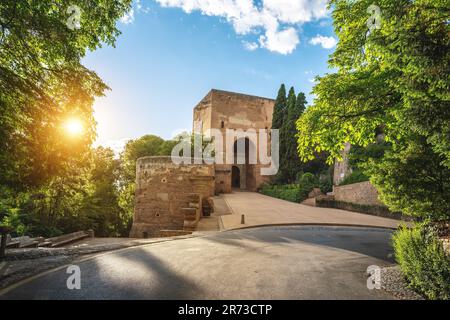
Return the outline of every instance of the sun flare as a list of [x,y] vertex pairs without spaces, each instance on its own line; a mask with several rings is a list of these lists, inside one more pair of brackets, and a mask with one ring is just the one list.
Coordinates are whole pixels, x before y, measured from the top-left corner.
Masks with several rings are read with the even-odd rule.
[[82,135],[84,131],[84,127],[82,122],[79,119],[73,118],[68,120],[64,123],[64,128],[69,135],[74,136],[78,136]]

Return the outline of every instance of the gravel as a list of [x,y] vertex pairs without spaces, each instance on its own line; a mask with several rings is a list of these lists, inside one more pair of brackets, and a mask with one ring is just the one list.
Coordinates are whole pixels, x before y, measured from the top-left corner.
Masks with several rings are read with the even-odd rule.
[[408,286],[401,271],[399,266],[393,266],[389,267],[381,268],[381,288],[390,293],[395,297],[399,299],[406,300],[424,300],[424,298],[408,287]]

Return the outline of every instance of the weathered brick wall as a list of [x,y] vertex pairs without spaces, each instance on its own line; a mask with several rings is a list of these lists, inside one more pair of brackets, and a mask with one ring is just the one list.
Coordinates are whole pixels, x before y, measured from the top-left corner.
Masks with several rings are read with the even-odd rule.
[[185,215],[183,208],[189,207],[192,201],[192,194],[200,194],[200,205],[199,210],[201,210],[201,202],[202,200],[214,195],[214,166],[210,165],[179,165],[172,163],[171,157],[146,157],[138,159],[137,163],[136,176],[135,210],[132,229],[131,228],[130,237],[137,238],[159,236],[159,230],[183,230],[184,227]]
[[378,198],[378,193],[374,186],[368,181],[364,182],[347,185],[341,186],[334,186],[333,190],[334,194],[335,200],[348,202],[360,204],[373,205],[384,205]]
[[[274,104],[274,100],[265,98],[236,93],[218,90],[211,90],[207,95],[194,109],[194,121],[203,121],[202,129],[205,134],[208,129],[220,129],[224,138],[223,143],[224,148],[226,148],[226,129],[240,129],[245,131],[251,129],[270,129],[271,127]],[[261,167],[269,167],[269,165],[248,165],[245,167],[239,166],[242,173],[241,179],[243,188],[251,191],[255,191],[264,183],[268,181],[270,177],[260,175]],[[220,165],[216,165],[216,193],[230,193],[232,189],[231,176],[232,164]],[[225,153],[223,157],[225,162]],[[256,147],[259,143],[254,144]],[[270,151],[270,143],[268,148]],[[259,154],[259,150],[255,151]]]

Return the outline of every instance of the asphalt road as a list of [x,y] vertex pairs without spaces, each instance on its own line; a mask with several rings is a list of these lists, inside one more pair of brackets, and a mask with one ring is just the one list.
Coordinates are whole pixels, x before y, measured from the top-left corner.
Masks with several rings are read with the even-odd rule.
[[107,253],[79,263],[81,274],[81,289],[68,290],[66,283],[69,276],[63,268],[26,282],[1,295],[0,299],[391,299],[390,295],[381,290],[369,290],[366,285],[366,270],[369,265],[387,266],[392,264],[390,241],[392,231],[383,229],[334,227],[286,226],[236,230],[214,234],[203,237],[172,241]]

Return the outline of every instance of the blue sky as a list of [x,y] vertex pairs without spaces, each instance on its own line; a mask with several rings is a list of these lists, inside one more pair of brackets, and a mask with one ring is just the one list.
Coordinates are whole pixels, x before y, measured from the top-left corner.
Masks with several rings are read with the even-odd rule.
[[[335,40],[329,15],[317,7],[317,0],[266,0],[266,5],[255,1],[253,8],[236,6],[235,2],[249,2],[253,0],[210,0],[206,1],[198,0],[141,0],[134,3],[133,10],[118,23],[122,33],[117,40],[116,48],[106,46],[88,54],[83,61],[85,65],[96,72],[111,88],[103,98],[98,98],[94,106],[98,133],[97,144],[118,148],[127,140],[153,133],[164,138],[171,138],[175,132],[191,128],[193,107],[213,88],[273,98],[276,96],[280,84],[284,83],[306,93],[311,103],[312,79],[329,71],[327,64],[329,54],[333,52]],[[222,4],[231,2],[231,6],[227,7]],[[316,9],[311,3],[316,2]],[[301,11],[297,16],[295,10]]]

